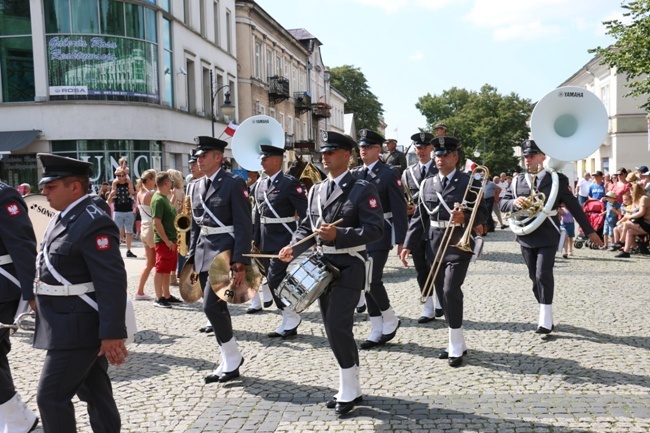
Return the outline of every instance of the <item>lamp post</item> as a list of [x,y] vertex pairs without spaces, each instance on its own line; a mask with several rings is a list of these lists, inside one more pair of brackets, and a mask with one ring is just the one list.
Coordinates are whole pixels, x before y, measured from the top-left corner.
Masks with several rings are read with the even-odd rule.
[[236,107],[230,100],[230,85],[224,85],[214,90],[214,85],[213,72],[214,71],[210,70],[210,84],[211,102],[210,111],[212,126],[212,137],[215,137],[214,124],[215,126],[214,106],[217,95],[221,90],[228,89],[224,94],[224,102],[220,105],[220,109],[223,114],[230,117],[235,113]]

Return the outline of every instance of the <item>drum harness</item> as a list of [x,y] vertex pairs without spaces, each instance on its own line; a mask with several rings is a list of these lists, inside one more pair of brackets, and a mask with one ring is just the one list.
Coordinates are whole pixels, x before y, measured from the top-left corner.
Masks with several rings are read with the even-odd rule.
[[[260,215],[260,222],[263,224],[282,224],[292,236],[296,229],[292,230],[286,223],[296,223],[294,216],[284,217],[280,217],[279,215],[273,207],[268,197],[268,191],[263,192],[264,199],[264,203],[267,207],[273,214],[276,218],[266,217],[262,216],[262,206],[257,199],[257,191],[259,187],[259,183],[255,188],[254,195],[256,205],[258,212]],[[273,191],[274,188],[272,182],[271,185]]]
[[[373,263],[371,256],[366,259],[359,253],[366,250],[366,246],[364,245],[342,249],[331,246],[322,245],[322,240],[317,240],[317,250],[321,255],[328,254],[348,254],[360,260],[364,263],[366,274],[364,291],[369,291],[370,287]],[[310,223],[313,232],[317,229],[316,225],[320,221],[325,222],[323,215],[323,208],[321,204],[321,196],[320,192],[326,182],[320,184],[317,196],[317,204],[319,216],[315,223],[310,217]],[[348,190],[343,190],[343,194],[338,198],[339,202],[331,220],[335,220],[347,198],[350,192],[351,188]],[[332,265],[326,262],[327,267],[336,269],[335,278],[338,278],[338,270]],[[313,198],[315,187],[310,192],[309,203],[311,204]]]
[[206,213],[212,218],[219,227],[212,227],[199,224],[198,220],[195,217],[195,220],[200,227],[200,235],[205,236],[227,233],[235,239],[234,229],[234,225],[227,226],[218,219],[214,214],[207,206],[204,199],[200,193],[199,198],[204,211]]

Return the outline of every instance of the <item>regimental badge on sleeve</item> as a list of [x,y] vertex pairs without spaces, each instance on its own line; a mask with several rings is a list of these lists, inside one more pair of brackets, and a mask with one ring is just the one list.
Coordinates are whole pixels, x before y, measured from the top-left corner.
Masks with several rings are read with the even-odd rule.
[[245,189],[244,188],[243,193],[246,199],[249,199],[249,193],[247,189]]
[[301,186],[297,186],[296,188],[296,192],[299,194],[303,194],[303,190]]
[[14,217],[20,214],[21,212],[20,208],[16,202],[12,202],[6,205],[7,214],[8,212],[9,216]]
[[402,182],[400,178],[397,178],[397,185],[401,188],[402,186]]
[[96,237],[96,246],[97,250],[102,251],[108,250],[110,247],[110,241],[108,236],[106,235],[101,235]]
[[378,207],[378,202],[376,198],[370,198],[369,200],[369,204],[370,208],[375,209]]

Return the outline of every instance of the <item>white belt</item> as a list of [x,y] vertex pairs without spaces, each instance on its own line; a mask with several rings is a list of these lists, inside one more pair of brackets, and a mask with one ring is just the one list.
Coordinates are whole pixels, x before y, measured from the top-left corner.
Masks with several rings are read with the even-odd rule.
[[0,256],[0,266],[8,264],[13,263],[11,256],[8,254]]
[[259,221],[263,224],[274,224],[291,223],[296,222],[295,217],[292,216],[290,217],[275,218],[269,217],[261,217]]
[[393,216],[392,212],[387,212],[389,213],[384,213],[383,215],[384,219],[388,219],[393,217]]
[[34,294],[38,295],[59,296],[76,296],[96,291],[92,282],[78,284],[64,285],[52,285],[37,281],[34,288]]
[[218,234],[230,233],[234,233],[234,226],[215,227],[203,226],[202,226],[200,231],[201,235],[206,236]]
[[352,254],[367,250],[365,245],[361,245],[359,246],[342,249],[338,249],[334,247],[330,246],[323,246],[319,247],[319,248],[323,254]]
[[456,227],[460,227],[463,225],[459,224],[451,224],[447,221],[438,221],[432,220],[430,221],[430,225],[431,227],[440,228],[445,228],[451,225],[451,226]]

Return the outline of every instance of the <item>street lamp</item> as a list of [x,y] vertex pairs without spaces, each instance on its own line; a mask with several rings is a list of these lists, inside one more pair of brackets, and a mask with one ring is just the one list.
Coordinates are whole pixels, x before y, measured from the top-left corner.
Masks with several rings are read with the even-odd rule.
[[212,137],[216,136],[215,135],[214,127],[215,121],[214,110],[214,106],[217,95],[221,90],[228,89],[224,94],[224,102],[220,106],[220,111],[225,115],[231,117],[234,115],[236,109],[235,105],[231,103],[230,98],[230,85],[224,85],[214,90],[214,85],[213,72],[214,71],[210,70],[210,85],[211,101],[210,112],[212,124]]

